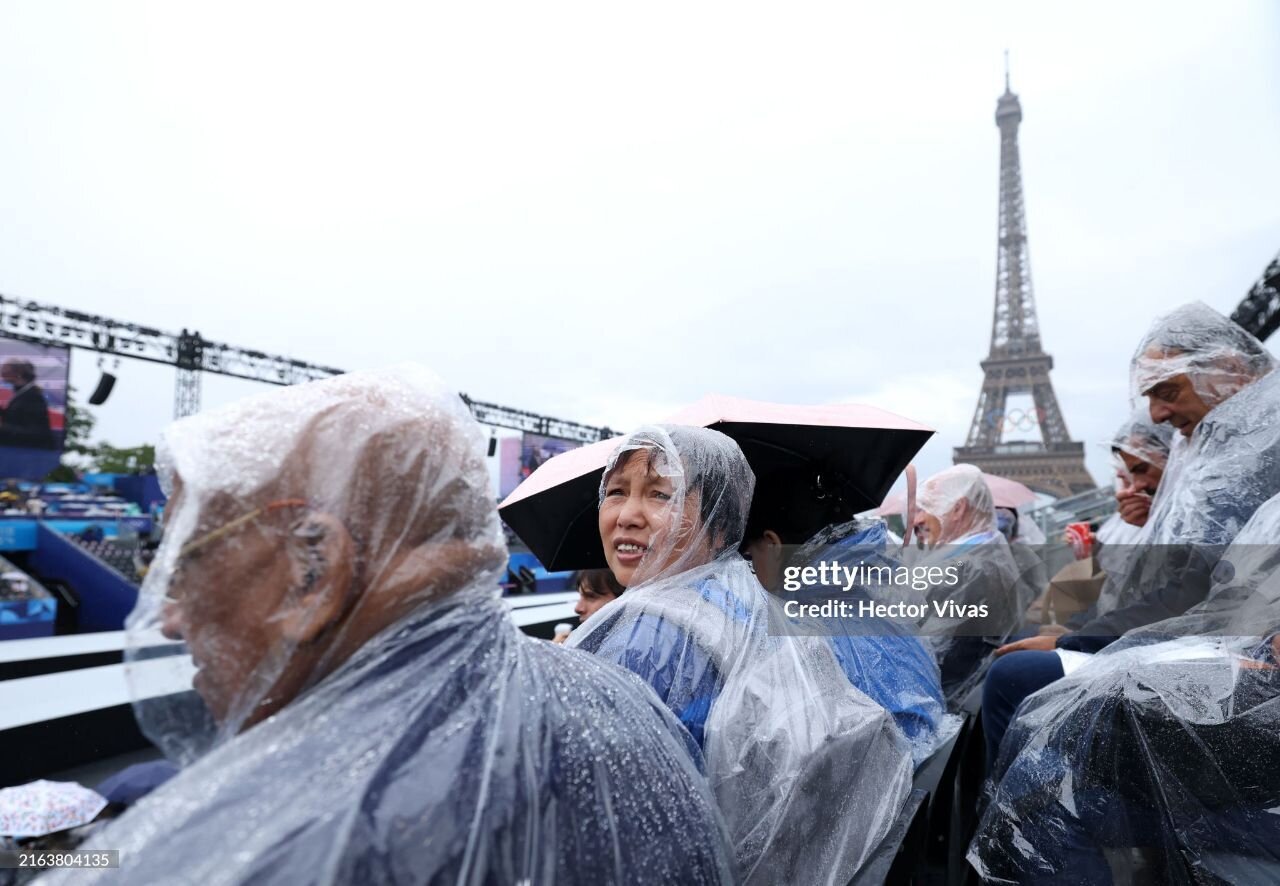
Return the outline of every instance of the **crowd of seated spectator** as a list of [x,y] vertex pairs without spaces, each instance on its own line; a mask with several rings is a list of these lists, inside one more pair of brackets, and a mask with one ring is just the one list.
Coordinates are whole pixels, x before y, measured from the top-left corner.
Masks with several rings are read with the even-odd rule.
[[[1098,555],[1107,575],[1095,605],[1075,619],[1066,633],[1038,634],[1005,645],[984,689],[983,718],[987,731],[990,799],[968,857],[985,880],[1023,883],[1090,883],[1137,877],[1161,882],[1274,883],[1280,868],[1280,785],[1264,763],[1280,731],[1280,659],[1276,545],[1280,510],[1280,375],[1270,354],[1253,336],[1202,304],[1191,304],[1157,320],[1139,343],[1131,363],[1131,394],[1147,411],[1116,435],[1119,515],[1136,529],[1124,547]],[[1155,433],[1150,425],[1171,427],[1174,433]]]
[[116,493],[83,484],[42,484],[10,479],[0,485],[0,515],[14,517],[56,517],[64,519],[104,519],[145,515],[136,503],[127,501]]
[[137,541],[129,542],[106,536],[85,538],[84,533],[70,536],[84,550],[113,569],[132,583],[137,585],[145,573],[145,565],[143,561],[143,554]]
[[[614,449],[599,486],[598,528],[609,570],[574,575],[582,624],[558,645],[519,636],[495,598],[508,555],[477,454],[481,434],[455,398],[417,368],[343,376],[180,421],[166,432],[172,519],[129,625],[185,640],[197,668],[195,709],[161,697],[139,705],[139,720],[182,767],[93,840],[128,852],[131,882],[162,882],[177,864],[197,878],[233,860],[236,880],[394,880],[846,883],[864,869],[909,798],[913,775],[954,729],[957,711],[980,696],[989,781],[985,811],[967,858],[984,880],[1006,883],[1089,883],[1147,877],[1164,882],[1271,882],[1280,868],[1280,782],[1262,765],[1280,733],[1280,557],[1271,552],[1280,523],[1280,376],[1258,340],[1199,303],[1160,318],[1138,344],[1129,372],[1136,412],[1113,438],[1118,521],[1073,536],[1082,578],[1050,576],[1013,509],[998,509],[978,468],[960,464],[925,480],[905,526],[919,546],[892,545],[883,521],[860,519],[808,468],[758,477],[735,441],[709,428],[643,426]],[[820,619],[806,632],[784,610],[786,573],[829,563],[933,572],[953,578],[895,590],[919,615]],[[1059,622],[1053,587],[1071,579],[1095,591]],[[892,600],[886,586],[850,581],[849,598],[880,605]],[[99,539],[81,542],[99,557],[111,554]]]
[[26,573],[20,570],[7,560],[0,558],[0,601],[14,601],[27,600],[37,596],[47,596],[39,584]]

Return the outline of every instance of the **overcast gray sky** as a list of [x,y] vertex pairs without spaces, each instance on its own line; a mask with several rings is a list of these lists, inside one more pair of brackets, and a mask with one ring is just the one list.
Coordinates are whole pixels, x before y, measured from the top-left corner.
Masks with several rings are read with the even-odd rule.
[[[790,402],[868,401],[939,428],[918,462],[925,474],[944,467],[968,428],[988,347],[994,280],[999,136],[993,120],[1006,46],[1024,111],[1021,140],[1033,273],[1043,338],[1056,363],[1053,379],[1074,437],[1096,444],[1127,414],[1126,365],[1135,341],[1155,314],[1196,298],[1229,313],[1280,246],[1280,4],[1270,2],[1125,2],[1121,3],[543,4],[7,3],[0,8],[0,292],[171,329],[196,328],[207,338],[351,369],[417,359],[474,397],[619,429],[657,418],[709,391]],[[99,437],[121,446],[152,441],[172,413],[172,370],[126,361],[111,401],[97,410]],[[206,407],[261,387],[206,377]],[[85,398],[97,380],[94,355],[76,352],[71,380]],[[1105,482],[1105,450],[1091,445],[1090,467]]]

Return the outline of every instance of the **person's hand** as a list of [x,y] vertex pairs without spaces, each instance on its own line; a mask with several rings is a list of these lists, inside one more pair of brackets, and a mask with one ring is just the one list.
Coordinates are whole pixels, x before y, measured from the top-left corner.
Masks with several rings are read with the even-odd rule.
[[1273,670],[1277,669],[1277,665],[1272,663],[1247,658],[1238,660],[1239,666],[1243,669],[1258,669]]
[[1056,648],[1057,637],[1040,635],[1027,638],[1002,646],[995,651],[994,656],[999,657],[1012,652],[1032,650],[1037,651],[1051,651]]
[[1148,521],[1151,504],[1151,498],[1149,494],[1127,488],[1115,494],[1121,519],[1128,524],[1141,527]]
[[550,641],[553,643],[559,645],[565,644],[569,636],[568,634],[558,634]]
[[1263,669],[1274,670],[1280,667],[1276,662],[1280,662],[1280,633],[1270,637],[1269,650],[1272,661],[1249,659],[1242,659],[1238,662],[1242,668],[1249,669]]

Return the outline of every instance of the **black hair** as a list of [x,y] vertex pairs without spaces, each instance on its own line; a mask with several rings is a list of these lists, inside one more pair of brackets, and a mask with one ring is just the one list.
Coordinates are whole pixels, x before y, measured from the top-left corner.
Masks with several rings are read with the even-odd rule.
[[[678,452],[683,454],[689,491],[696,491],[699,497],[700,521],[712,539],[721,546],[715,553],[737,547],[741,543],[754,486],[754,476],[739,446],[732,439],[713,430],[680,426],[666,426],[666,430]],[[687,457],[695,453],[700,456],[698,468],[694,470]],[[723,443],[717,446],[708,443]]]
[[795,545],[803,544],[826,526],[848,522],[854,517],[854,511],[844,500],[833,483],[812,467],[806,467],[776,471],[759,479],[751,506],[743,543],[755,541],[768,530],[775,531],[783,544]]
[[997,506],[994,509],[997,516],[997,523],[1000,510],[1012,516],[1012,522],[1006,538],[1011,542],[1017,539],[1019,534],[1019,514],[1016,508]]
[[5,361],[4,366],[12,369],[22,378],[25,383],[30,383],[36,380],[36,374],[34,366],[30,361],[22,359],[15,358]]
[[598,595],[605,596],[617,597],[623,594],[625,589],[617,580],[612,571],[606,568],[588,569],[575,571],[570,577],[568,586],[576,591],[585,583],[590,591]]

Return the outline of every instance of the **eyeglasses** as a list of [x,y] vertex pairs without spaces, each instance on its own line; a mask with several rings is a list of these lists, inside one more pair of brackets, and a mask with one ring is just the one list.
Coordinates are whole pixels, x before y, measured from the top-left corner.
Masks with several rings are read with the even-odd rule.
[[295,498],[274,501],[253,510],[225,524],[186,544],[179,550],[178,559],[180,560],[245,526],[261,516],[294,507],[307,507],[308,503],[306,499]]

